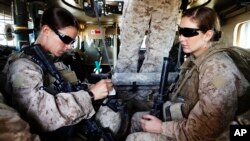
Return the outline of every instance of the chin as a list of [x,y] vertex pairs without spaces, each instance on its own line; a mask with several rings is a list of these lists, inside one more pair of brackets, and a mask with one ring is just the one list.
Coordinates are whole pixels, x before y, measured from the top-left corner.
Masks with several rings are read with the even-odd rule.
[[183,52],[189,54],[187,53],[191,53],[192,52],[188,49],[184,49],[183,47]]
[[59,53],[57,54],[52,54],[56,57],[59,57],[63,55]]

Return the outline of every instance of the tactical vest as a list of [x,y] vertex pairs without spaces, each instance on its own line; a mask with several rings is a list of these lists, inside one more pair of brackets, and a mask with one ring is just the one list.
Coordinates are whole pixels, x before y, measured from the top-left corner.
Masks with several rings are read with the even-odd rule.
[[[213,49],[210,51],[204,56],[202,58],[199,62],[194,65],[190,59],[190,58],[186,61],[184,62],[182,66],[182,70],[180,73],[180,77],[176,84],[175,83],[175,88],[171,94],[170,97],[171,100],[166,102],[163,107],[163,111],[164,119],[167,120],[179,120],[185,117],[186,118],[191,110],[197,102],[199,99],[198,89],[199,81],[199,70],[198,70],[202,63],[208,59],[211,56],[217,53],[225,52],[231,57],[235,64],[247,80],[250,82],[250,51],[248,50],[237,47],[215,47],[217,46],[211,48]],[[238,107],[236,115],[242,114],[250,109],[250,105],[248,104],[250,100],[250,87],[249,85],[246,91],[243,95],[239,97]],[[189,96],[184,96],[180,94],[180,91],[188,91]]]
[[[128,122],[128,117],[125,105],[114,96],[111,96],[104,100],[106,100],[104,104],[100,108],[100,109],[94,108],[98,113],[94,116],[90,119],[86,119],[80,122],[79,124],[60,128],[51,134],[51,139],[62,135],[70,139],[76,130],[89,139],[94,140],[93,138],[97,138],[101,137],[105,141],[114,141],[113,134],[124,134],[126,130]],[[86,90],[91,94],[88,90],[88,84],[83,84],[78,81],[76,76],[74,72],[70,70],[68,70],[66,66],[62,63],[53,63],[49,58],[45,52],[41,49],[40,45],[35,45],[30,47],[24,48],[24,57],[28,57],[32,61],[40,66],[43,70],[43,72],[48,74],[46,79],[47,81],[45,85],[44,89],[50,93],[50,94],[55,95],[60,92],[70,92],[82,90]],[[117,119],[119,123],[114,127],[112,127],[116,129],[108,129],[109,124],[103,123],[101,117],[104,115],[108,115],[113,116],[113,119]],[[49,134],[46,133],[44,137],[45,137]],[[100,114],[104,113],[102,116],[97,114]],[[96,105],[99,108],[99,104]],[[95,104],[93,103],[94,107],[95,107]],[[120,118],[120,120],[116,118]]]
[[[171,120],[180,120],[184,118],[185,117],[187,117],[190,111],[194,106],[197,102],[199,98],[198,89],[199,80],[198,75],[199,75],[198,70],[191,60],[192,59],[188,59],[182,64],[181,68],[181,72],[180,72],[178,81],[169,88],[172,93],[170,93],[169,98],[170,100],[163,104],[163,116],[164,120],[168,121]],[[183,95],[182,91],[183,92],[188,92],[188,95]]]

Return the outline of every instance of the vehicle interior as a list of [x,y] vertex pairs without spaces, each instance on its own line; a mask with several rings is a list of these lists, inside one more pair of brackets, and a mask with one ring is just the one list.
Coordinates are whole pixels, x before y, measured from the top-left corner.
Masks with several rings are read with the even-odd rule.
[[[70,11],[81,22],[81,30],[74,47],[75,50],[80,50],[81,53],[85,53],[84,60],[86,64],[93,67],[87,71],[92,71],[96,60],[99,61],[101,57],[101,65],[103,65],[104,72],[109,70],[108,64],[115,65],[117,60],[117,55],[119,51],[119,25],[121,21],[122,11],[124,0],[96,0],[98,11],[97,17],[94,8],[94,1],[88,0],[57,0],[53,1],[43,0],[26,0],[22,1],[14,0],[10,1],[0,0],[1,14],[1,34],[0,42],[1,48],[11,47],[9,48],[19,50],[23,44],[28,44],[34,42],[35,38],[35,34],[37,34],[39,19],[44,9],[47,7],[55,5],[63,7]],[[202,5],[205,5],[216,10],[220,18],[223,34],[225,37],[225,41],[230,45],[240,46],[244,48],[249,48],[249,45],[247,41],[249,16],[249,0],[182,0],[181,8],[184,9]],[[104,52],[102,40],[103,38],[107,45],[106,55]],[[105,31],[105,35],[100,34],[100,30]],[[22,28],[23,26],[28,28],[26,29]],[[27,33],[22,33],[24,31]]]
[[[33,35],[31,34],[25,37],[20,37],[14,34],[19,30],[21,31],[24,29],[18,29],[20,25],[25,24],[30,32],[33,30],[37,30],[37,21],[46,7],[55,5],[63,7],[70,11],[81,22],[81,30],[74,48],[86,51],[88,56],[86,61],[88,65],[94,64],[94,60],[98,59],[99,55],[98,51],[97,47],[102,46],[99,40],[103,37],[111,48],[108,49],[108,53],[110,57],[111,65],[115,64],[117,58],[116,54],[119,49],[119,28],[122,12],[123,0],[96,0],[99,8],[99,13],[97,17],[94,10],[93,2],[90,0],[57,0],[53,1],[43,0],[26,0],[22,1],[14,0],[10,1],[0,0],[1,12],[1,29],[3,29],[1,36],[1,45],[3,46],[12,47],[16,49],[20,49],[21,45],[25,43],[27,39],[23,40],[22,38],[29,38],[28,43],[34,41],[34,37],[27,37]],[[249,0],[182,0],[182,7],[189,8],[197,6],[204,5],[211,7],[216,10],[220,18],[223,32],[229,45],[236,45],[248,48],[247,43],[235,37],[237,28],[242,31],[244,25],[247,25],[247,21],[249,20]],[[87,42],[92,42],[89,40],[95,40],[94,44],[96,47],[88,47]],[[105,35],[101,35],[97,27],[102,27],[105,31]],[[103,56],[102,65],[108,64],[107,57]],[[95,32],[95,34],[89,34],[89,32]],[[103,51],[101,47],[99,51]]]
[[[105,78],[111,77],[118,91],[128,91],[126,90],[132,91],[140,87],[141,82],[146,83],[145,80],[152,80],[148,83],[154,83],[153,85],[159,85],[160,81],[160,73],[154,74],[149,74],[148,78],[140,79],[141,75],[139,73],[135,74],[117,75],[113,76],[113,70],[117,63],[120,49],[120,25],[122,21],[123,9],[124,3],[129,0],[0,0],[0,71],[2,72],[9,55],[13,52],[18,51],[25,45],[29,45],[34,42],[39,32],[39,22],[44,10],[48,7],[53,6],[59,6],[68,10],[77,18],[80,23],[80,30],[73,48],[59,59],[63,60],[66,65],[75,64],[70,67],[76,72],[78,78],[82,81],[87,80],[92,83],[94,83]],[[222,33],[223,41],[229,46],[235,46],[247,49],[250,49],[250,0],[181,0],[180,13],[190,8],[198,6],[205,6],[213,8],[219,16],[222,28]],[[172,74],[174,80],[176,76],[175,73],[179,70],[175,68],[180,66],[186,56],[180,53],[181,51],[174,47],[179,47],[177,40],[172,43],[173,51],[168,55],[174,58]],[[138,53],[140,60],[138,60],[138,68],[145,57],[143,55],[146,50],[142,43],[141,47]],[[140,110],[147,108],[152,105],[152,101],[143,103],[134,109]],[[0,81],[1,89],[3,92],[3,81]],[[158,89],[159,87],[152,86],[152,89]],[[133,103],[129,107],[133,109]],[[1,79],[5,77],[1,74]],[[125,82],[122,80],[127,80],[130,82]],[[180,54],[182,55],[180,60]]]

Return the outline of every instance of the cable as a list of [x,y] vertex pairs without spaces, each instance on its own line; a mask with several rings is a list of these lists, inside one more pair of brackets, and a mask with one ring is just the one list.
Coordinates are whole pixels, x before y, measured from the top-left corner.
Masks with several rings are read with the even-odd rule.
[[109,67],[110,67],[111,73],[112,73],[113,68],[111,64],[111,61],[110,61],[108,53],[106,44],[105,43],[105,39],[104,41],[105,37],[104,34],[106,33],[103,32],[103,28],[102,30],[100,19],[98,14],[97,5],[97,1],[99,0],[94,0],[93,7],[94,5],[94,9],[96,16],[98,25],[100,29],[101,33],[101,36],[103,37],[101,37],[104,47],[105,54],[107,58]]

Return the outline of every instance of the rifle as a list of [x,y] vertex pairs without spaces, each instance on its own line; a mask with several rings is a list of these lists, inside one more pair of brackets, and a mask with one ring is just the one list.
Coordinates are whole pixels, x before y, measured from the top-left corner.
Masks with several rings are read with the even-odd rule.
[[[54,83],[56,90],[52,92],[50,91],[52,95],[55,95],[60,92],[71,92],[81,90],[86,90],[87,86],[82,84],[72,85],[68,82],[63,79],[59,72],[56,68],[54,64],[50,59],[50,58],[41,47],[40,45],[36,44],[35,43],[32,47],[23,48],[25,54],[32,55],[32,56],[31,60],[36,63],[40,66],[42,67],[42,69],[51,74],[56,80]],[[109,130],[111,129],[104,128],[92,117],[93,118],[83,120],[83,121],[79,123],[82,125],[76,125],[81,128],[83,128],[79,130],[81,131],[87,136],[94,136],[99,137],[104,139],[104,141],[114,141],[113,133]],[[63,127],[57,130],[58,131],[68,138],[73,135],[72,130],[74,131],[76,127],[77,126],[73,126]]]
[[162,70],[161,74],[161,78],[159,88],[159,92],[157,96],[157,97],[154,98],[154,103],[152,108],[150,112],[150,114],[155,116],[159,118],[159,119],[163,119],[163,105],[165,101],[168,96],[168,88],[166,93],[165,91],[165,88],[168,84],[169,66],[171,64],[169,63],[169,59],[168,57],[164,57]]

